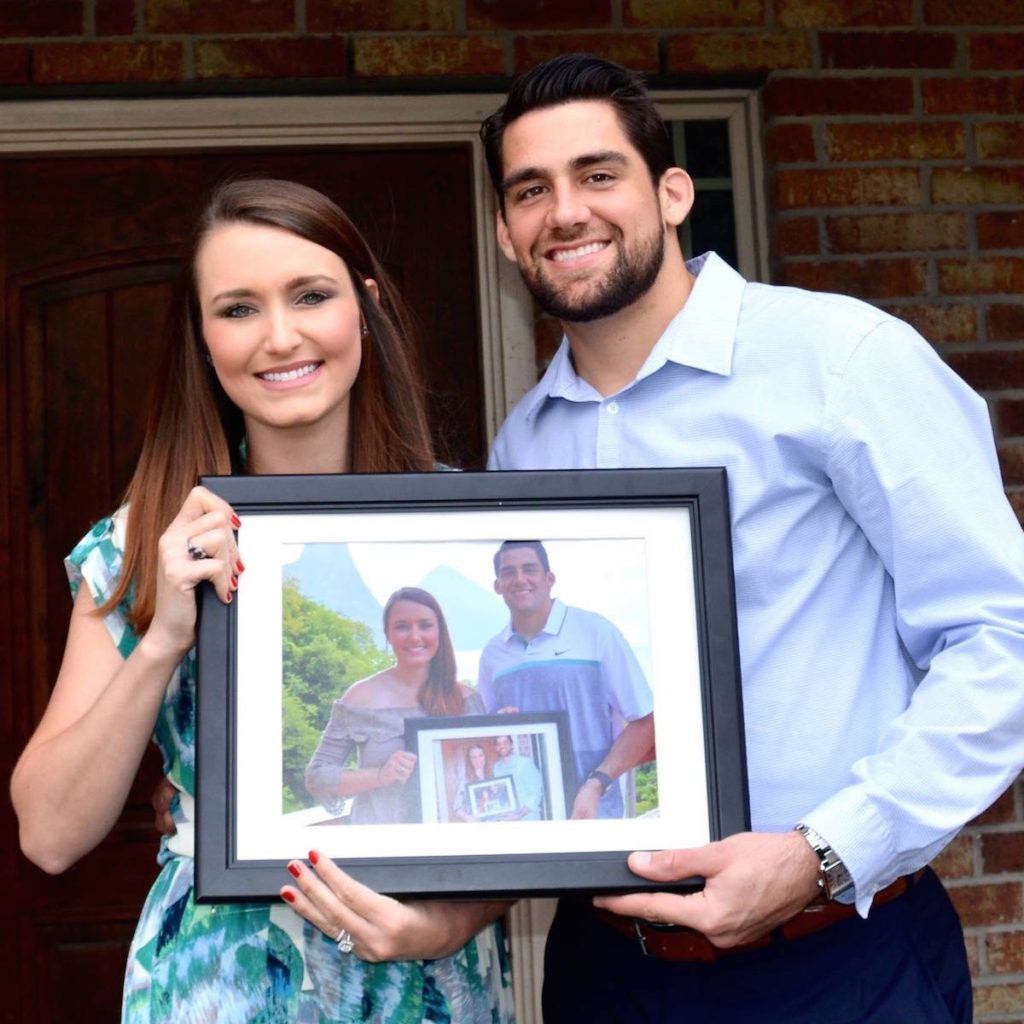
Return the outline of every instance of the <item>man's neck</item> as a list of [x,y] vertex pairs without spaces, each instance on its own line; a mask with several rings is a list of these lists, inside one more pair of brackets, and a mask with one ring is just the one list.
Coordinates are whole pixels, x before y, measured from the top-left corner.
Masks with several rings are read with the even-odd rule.
[[524,615],[512,617],[512,629],[526,641],[530,641],[542,632],[548,620],[554,602],[552,598],[544,609]]
[[610,316],[586,323],[562,323],[568,338],[577,374],[605,397],[616,393],[632,382],[669,324],[684,306],[696,279],[686,268],[680,252],[678,259],[668,253],[654,285],[644,296],[629,306]]

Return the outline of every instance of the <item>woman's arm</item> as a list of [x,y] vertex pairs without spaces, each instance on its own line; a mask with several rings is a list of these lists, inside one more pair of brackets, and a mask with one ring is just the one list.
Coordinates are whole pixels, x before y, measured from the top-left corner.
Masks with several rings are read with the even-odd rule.
[[[101,841],[119,816],[148,741],[169,679],[195,638],[195,586],[203,579],[213,582],[221,599],[230,602],[238,556],[231,527],[233,513],[227,504],[201,488],[194,489],[158,544],[160,548],[156,608],[150,628],[126,660],[119,654],[86,586],[80,587],[73,610],[63,661],[46,712],[14,768],[10,792],[19,821],[21,847],[30,859],[49,873],[62,872]],[[197,562],[188,555],[187,544],[192,538],[212,556]]]

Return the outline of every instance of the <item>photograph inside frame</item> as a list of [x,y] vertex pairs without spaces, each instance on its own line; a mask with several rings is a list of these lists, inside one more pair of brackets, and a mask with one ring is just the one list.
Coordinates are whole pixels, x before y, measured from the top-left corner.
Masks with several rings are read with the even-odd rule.
[[248,592],[262,597],[239,608],[235,843],[239,862],[288,858],[312,846],[350,861],[401,856],[470,858],[491,855],[579,854],[695,844],[710,838],[708,782],[689,512],[675,508],[423,513],[412,515],[274,515],[248,518],[244,537]]

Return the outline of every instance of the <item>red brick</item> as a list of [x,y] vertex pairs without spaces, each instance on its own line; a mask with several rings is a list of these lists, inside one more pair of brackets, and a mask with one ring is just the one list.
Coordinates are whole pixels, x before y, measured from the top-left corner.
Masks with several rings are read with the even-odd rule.
[[832,252],[839,253],[894,252],[967,248],[967,215],[959,213],[913,213],[834,217],[826,221],[827,234]]
[[328,38],[280,38],[263,40],[237,39],[197,40],[194,45],[194,64],[197,78],[205,80],[222,79],[256,79],[346,77],[348,71],[345,36]]
[[0,84],[26,84],[29,80],[29,50],[27,46],[15,44],[1,44],[0,49]]
[[739,33],[710,32],[674,35],[668,39],[668,70],[682,72],[727,71],[731,72],[791,69],[809,69],[814,62],[810,37],[804,33]]
[[[997,824],[1004,824],[1017,820],[1015,796],[1015,786],[1010,786],[988,809],[980,814],[969,824],[979,826]],[[952,365],[954,357],[950,356],[946,361]],[[1024,372],[1021,377],[1024,379]]]
[[766,0],[623,0],[623,24],[628,28],[664,28],[671,29],[725,27],[763,27],[766,23]]
[[250,34],[270,32],[290,32],[295,30],[294,5],[276,0],[234,0],[230,3],[218,3],[207,0],[147,0],[143,7],[145,32],[164,34]]
[[938,261],[939,287],[944,294],[983,294],[1024,292],[1024,257],[995,256],[978,259],[943,259]]
[[779,25],[789,27],[832,28],[843,25],[873,27],[908,25],[913,23],[913,0],[775,0],[776,18]]
[[998,342],[1011,341],[1024,341],[1024,305],[994,305],[987,307],[987,332],[989,340]]
[[612,28],[612,11],[611,0],[531,0],[530,4],[517,0],[466,0],[466,23],[469,30],[491,29],[518,30],[538,30]]
[[543,61],[565,53],[576,52],[588,52],[619,63],[639,72],[653,72],[659,70],[658,38],[655,34],[641,33],[573,33],[569,34],[524,36],[516,38],[514,46],[515,72],[520,73]]
[[1019,121],[1014,122],[994,122],[975,124],[974,129],[975,146],[978,156],[983,159],[1024,159],[1024,128]]
[[[977,391],[1002,391],[1024,387],[1024,351],[982,349],[969,352],[948,353],[945,361]],[[983,816],[979,816],[975,823],[990,824],[999,813],[1007,813],[1006,804],[996,804]],[[1014,820],[1011,801],[1008,820]]]
[[974,1019],[980,1021],[988,1020],[991,1015],[999,1014],[998,1020],[1003,1024],[1015,1024],[1015,1020],[1010,1020],[1002,1015],[1019,1011],[1024,1004],[1024,983],[1011,983],[1003,985],[979,985],[974,988]]
[[1024,78],[1008,77],[978,77],[974,78],[925,78],[920,83],[924,111],[928,114],[954,114],[1019,113],[1024,111]]
[[1024,444],[1012,445],[1002,444],[997,447],[997,453],[1004,486],[1019,486],[1024,485]]
[[980,937],[976,935],[964,935],[965,946],[970,974],[972,978],[976,978],[981,974],[979,946]]
[[961,886],[948,886],[947,890],[964,926],[969,927],[996,924],[1009,924],[1017,921],[1024,912],[1021,883],[1003,883],[999,884],[969,884]]
[[816,158],[814,137],[812,128],[805,124],[782,124],[774,123],[767,128],[765,139],[766,155],[770,164],[778,164],[802,162],[813,162]]
[[978,245],[983,249],[1024,248],[1024,212],[1016,212],[1005,211],[1001,212],[979,213],[977,217]]
[[816,254],[820,252],[820,244],[817,220],[813,217],[800,217],[792,219],[782,219],[776,223],[776,248],[781,257]]
[[938,122],[929,124],[891,123],[847,123],[826,125],[825,150],[830,160],[837,161],[922,160],[964,157],[965,153],[965,130],[962,124],[950,122]]
[[949,68],[954,66],[956,51],[956,37],[946,33],[927,33],[915,31],[894,31],[890,32],[823,32],[818,36],[823,68],[851,69],[872,68]]
[[562,341],[563,332],[560,322],[549,316],[543,316],[536,321],[534,329],[536,353],[538,366],[548,364]]
[[872,168],[868,169],[834,169],[779,170],[775,176],[774,193],[778,209],[833,207],[868,205],[897,205],[919,203],[921,199],[920,173],[914,168]]
[[936,168],[932,175],[931,199],[933,203],[978,205],[991,204],[1015,204],[1024,203],[1024,167],[967,167],[963,168]]
[[[996,833],[986,834],[981,837],[983,872],[987,874],[1024,871],[1024,831],[1006,833]],[[1020,449],[1023,457],[1024,449]]]
[[98,36],[129,35],[135,33],[136,23],[136,0],[96,0],[95,17],[96,32]]
[[934,860],[931,865],[943,879],[958,879],[974,876],[974,837],[973,833],[966,831],[960,833]]
[[501,40],[492,36],[458,36],[405,36],[355,37],[353,44],[354,73],[360,77],[397,77],[483,75],[503,74],[505,70],[505,48]]
[[1019,437],[1024,436],[1024,399],[1003,399],[995,402],[995,420],[1000,437]]
[[80,36],[85,29],[84,0],[6,0],[0,3],[0,37],[25,37]]
[[1011,932],[989,932],[986,937],[989,970],[995,973],[1024,973],[1024,931],[1013,931]]
[[977,341],[977,318],[974,306],[967,303],[955,303],[951,304],[915,304],[885,307],[887,312],[908,322],[923,336],[934,343],[968,343]]
[[454,0],[389,0],[385,3],[375,0],[307,0],[306,24],[310,32],[335,33],[362,31],[451,31],[456,28]]
[[969,41],[969,65],[972,69],[993,70],[1008,70],[1024,68],[1024,35],[1017,33],[987,33],[972,36]]
[[927,25],[1019,25],[1021,17],[1020,4],[1015,0],[925,0],[924,9],[924,20]]
[[1024,528],[1024,490],[1016,492],[1008,493],[1008,498],[1013,509],[1018,518]]
[[782,283],[819,291],[839,292],[865,299],[888,298],[923,294],[926,289],[926,263],[922,260],[897,259],[893,260],[837,261],[788,261],[782,264]]
[[765,87],[764,94],[765,117],[770,118],[784,116],[822,114],[833,115],[862,114],[910,114],[913,109],[913,85],[911,79],[889,77],[825,78],[819,77],[805,77],[771,78]]
[[182,80],[184,73],[184,48],[181,43],[169,41],[153,42],[106,41],[82,43],[56,43],[40,44],[34,48],[33,78],[36,83],[45,85],[62,84],[162,82]]

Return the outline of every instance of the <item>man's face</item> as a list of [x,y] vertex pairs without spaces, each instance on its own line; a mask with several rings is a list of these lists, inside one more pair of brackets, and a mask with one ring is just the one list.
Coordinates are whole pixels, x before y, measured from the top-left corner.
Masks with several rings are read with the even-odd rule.
[[547,610],[551,601],[551,589],[555,581],[554,574],[545,571],[536,552],[531,547],[505,549],[501,554],[494,588],[496,593],[503,598],[513,616]]
[[595,100],[571,102],[526,113],[504,131],[503,152],[505,215],[498,217],[498,238],[505,254],[516,262],[529,289],[544,310],[565,322],[585,322],[609,316],[633,304],[651,289],[664,259],[666,225],[659,192],[653,185],[644,159],[628,140],[610,103]]
[[513,747],[510,737],[506,736],[497,736],[494,741],[495,749],[500,759],[507,758],[512,752]]

